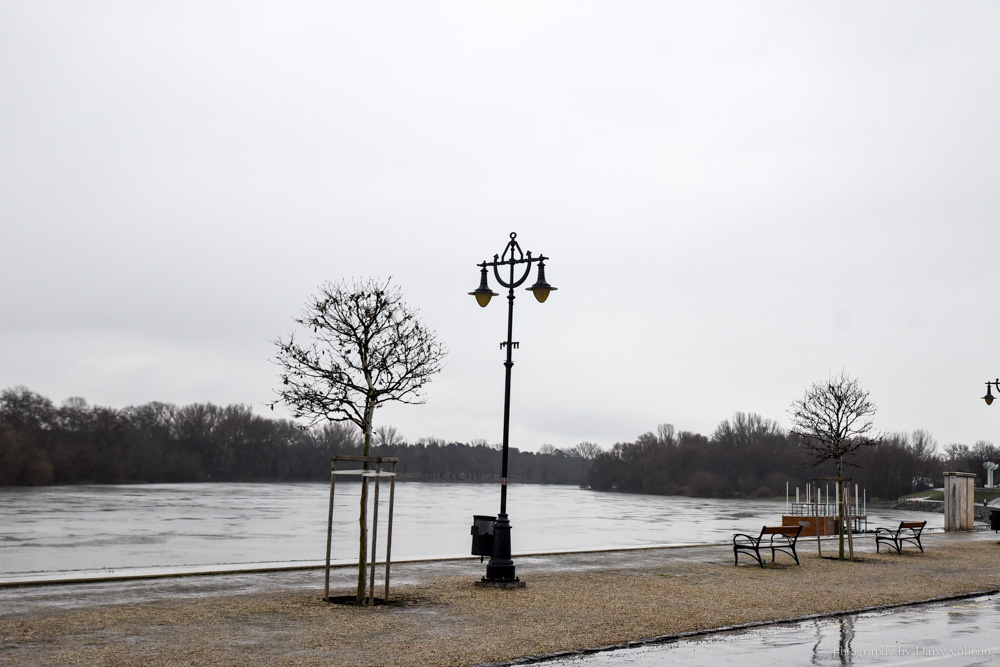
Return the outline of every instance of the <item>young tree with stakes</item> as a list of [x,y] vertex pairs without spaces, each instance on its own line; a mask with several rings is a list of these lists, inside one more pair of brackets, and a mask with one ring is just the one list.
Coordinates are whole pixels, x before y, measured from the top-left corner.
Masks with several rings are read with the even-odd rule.
[[[861,447],[879,444],[884,436],[875,432],[873,420],[876,407],[869,397],[869,392],[861,387],[858,381],[842,373],[838,376],[832,376],[825,382],[815,383],[809,387],[801,398],[793,402],[789,410],[793,425],[791,433],[797,436],[809,455],[811,465],[818,465],[828,460],[836,461],[838,478],[843,478],[843,465],[853,465],[843,459]],[[843,499],[838,492],[837,505],[839,532],[839,558],[844,560],[844,514]]]
[[[375,410],[388,402],[423,404],[422,388],[442,367],[446,349],[417,318],[417,312],[403,302],[400,289],[389,280],[326,283],[310,298],[302,315],[293,320],[307,330],[308,341],[302,343],[293,335],[273,341],[278,348],[276,362],[282,369],[278,401],[292,407],[295,417],[306,419],[309,427],[324,422],[351,422],[363,432],[363,456],[370,456]],[[367,531],[367,485],[363,482],[360,503],[360,536],[357,597],[358,604],[364,600],[366,591]]]

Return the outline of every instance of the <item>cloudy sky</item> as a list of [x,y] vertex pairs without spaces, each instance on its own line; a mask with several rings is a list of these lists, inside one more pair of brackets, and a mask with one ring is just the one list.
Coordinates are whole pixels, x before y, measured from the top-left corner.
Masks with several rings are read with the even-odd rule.
[[59,402],[73,395],[116,408],[150,401],[244,403],[265,414],[277,383],[273,338],[289,333],[308,296],[325,280],[391,276],[450,350],[446,369],[428,386],[426,405],[385,408],[377,417],[409,438],[502,439],[504,300],[481,310],[467,293],[479,284],[476,264],[501,252],[513,231],[524,249],[550,256],[546,276],[559,290],[543,305],[521,291],[515,307],[511,445],[526,449],[591,441],[606,447],[667,423],[706,434],[737,411],[755,412],[788,426],[787,407],[811,383],[842,371],[861,380],[878,406],[877,424],[885,431],[929,430],[941,444],[1000,439],[1000,408],[981,402],[986,380],[1000,376],[1000,321],[995,284],[1000,278],[1000,86],[1000,5],[984,2],[355,2],[169,2],[1,0],[0,10],[0,388],[24,385]]

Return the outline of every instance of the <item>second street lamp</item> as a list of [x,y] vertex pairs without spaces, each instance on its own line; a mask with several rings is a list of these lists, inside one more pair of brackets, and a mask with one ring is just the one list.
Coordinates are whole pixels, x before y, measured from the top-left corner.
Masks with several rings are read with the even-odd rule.
[[[511,555],[510,523],[506,510],[508,471],[509,430],[512,356],[512,349],[520,345],[512,340],[512,326],[514,290],[527,280],[533,263],[538,262],[537,281],[527,290],[532,292],[538,302],[544,302],[552,291],[558,289],[546,283],[544,270],[545,256],[532,257],[531,252],[523,252],[516,240],[516,233],[511,233],[509,241],[502,255],[494,255],[493,262],[481,262],[481,281],[479,287],[469,294],[475,297],[480,306],[486,307],[493,296],[498,296],[488,285],[488,274],[491,267],[498,284],[508,289],[507,341],[501,343],[501,349],[506,348],[501,483],[500,511],[493,527],[492,552],[485,576],[477,585],[501,587],[517,587],[525,585],[516,577],[515,568]],[[506,279],[501,273],[501,267],[507,275]]]

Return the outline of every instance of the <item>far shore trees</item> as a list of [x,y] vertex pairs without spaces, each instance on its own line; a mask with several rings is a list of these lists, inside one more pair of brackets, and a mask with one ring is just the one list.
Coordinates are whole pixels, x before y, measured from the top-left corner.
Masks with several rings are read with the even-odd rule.
[[[310,429],[284,418],[268,418],[243,405],[218,406],[211,404],[175,405],[158,402],[120,408],[84,403],[82,399],[68,399],[60,405],[21,386],[0,391],[0,486],[57,485],[95,483],[329,482],[329,460],[332,455],[362,455],[362,433],[353,423],[325,421]],[[588,486],[597,491],[736,498],[778,498],[819,474],[834,476],[837,464],[829,460],[815,471],[803,467],[804,451],[796,435],[754,430],[750,442],[729,436],[737,425],[771,421],[750,412],[745,420],[737,414],[722,422],[710,438],[664,424],[630,442],[618,442],[610,452],[598,445],[557,449],[552,455],[511,448],[522,482]],[[942,485],[943,470],[974,471],[985,482],[984,460],[999,461],[998,448],[983,440],[971,445],[952,443],[939,448],[932,435],[919,429],[908,433],[889,433],[878,445],[857,450],[851,460],[858,468],[850,474],[871,500],[894,500],[907,494]],[[385,424],[378,420],[371,454],[399,458],[397,481],[499,483],[500,445],[481,438],[464,442],[433,437],[403,438],[395,445],[389,429],[384,443],[378,433]]]
[[[422,388],[441,369],[446,350],[434,333],[417,319],[417,312],[403,302],[400,289],[387,280],[367,280],[351,282],[325,283],[308,302],[302,315],[294,320],[306,331],[304,344],[293,335],[274,341],[278,348],[276,361],[282,369],[278,399],[292,408],[296,417],[306,419],[310,427],[323,422],[351,422],[363,432],[363,456],[370,456],[375,411],[387,402],[423,403]],[[367,542],[367,483],[363,481],[360,503],[360,536],[357,599],[359,603],[365,598]],[[396,435],[385,430],[383,439]]]
[[[883,436],[875,431],[873,419],[877,408],[858,381],[842,373],[823,382],[814,383],[805,392],[803,396],[792,403],[789,412],[793,425],[791,433],[797,436],[814,466],[829,461],[836,462],[837,478],[843,478],[844,457],[852,454],[861,447],[875,445],[882,441]],[[844,510],[842,493],[838,493],[837,504],[839,531],[839,559],[844,560]]]

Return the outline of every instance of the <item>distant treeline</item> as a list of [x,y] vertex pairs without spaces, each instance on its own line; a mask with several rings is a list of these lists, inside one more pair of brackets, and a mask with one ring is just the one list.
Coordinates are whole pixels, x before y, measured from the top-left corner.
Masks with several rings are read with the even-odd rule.
[[[797,485],[804,493],[805,484],[818,477],[833,477],[837,473],[834,464],[816,467],[806,466],[806,454],[801,450],[797,438],[785,432],[777,423],[754,414],[736,413],[732,419],[723,420],[711,437],[689,432],[676,433],[672,424],[661,425],[656,433],[642,434],[635,441],[615,444],[611,450],[598,453],[590,469],[587,485],[596,490],[613,490],[636,493],[717,497],[780,497],[786,494],[786,482],[790,485],[792,496]],[[977,485],[982,485],[985,477],[983,462],[997,459],[1000,451],[989,442],[980,441],[971,447],[960,444],[948,445],[941,454],[932,437],[926,431],[916,430],[909,434],[889,434],[879,445],[863,447],[846,460],[856,465],[845,467],[845,476],[865,490],[869,499],[892,499],[943,484],[943,471],[973,472],[978,475]]]
[[[19,386],[0,393],[0,486],[93,483],[159,483],[229,481],[326,481],[329,477],[329,459],[335,455],[360,455],[359,429],[341,422],[304,430],[291,421],[256,416],[247,405],[194,404],[180,407],[158,402],[120,409],[92,406],[77,397],[60,404]],[[834,467],[809,467],[795,437],[785,432],[777,423],[754,414],[739,413],[721,422],[711,436],[676,430],[669,424],[605,451],[588,441],[564,451],[544,444],[537,453],[510,449],[509,465],[512,482],[584,485],[600,491],[717,497],[779,497],[817,477],[834,475]],[[989,442],[949,445],[941,452],[928,432],[888,435],[880,445],[859,449],[845,474],[867,491],[868,498],[889,499],[942,484],[944,470],[972,472],[984,483],[983,461],[1000,459],[1000,451]],[[390,425],[378,428],[372,455],[399,457],[398,472],[401,480],[499,482],[501,461],[499,447],[482,441],[451,443],[429,437],[407,445]]]
[[[337,423],[305,430],[288,420],[259,417],[247,405],[194,404],[180,407],[157,402],[121,409],[91,406],[81,398],[70,398],[59,407],[47,398],[20,386],[0,392],[0,486],[95,483],[153,483],[249,481],[328,481],[331,455],[361,455],[359,432],[354,426]],[[373,447],[372,455],[399,457],[398,472],[403,480],[499,482],[501,462],[499,449],[481,442],[466,445],[427,438],[411,446],[399,441],[393,428],[381,429],[386,445]],[[541,454],[510,449],[509,464],[520,483],[583,484],[590,461],[549,447]]]

